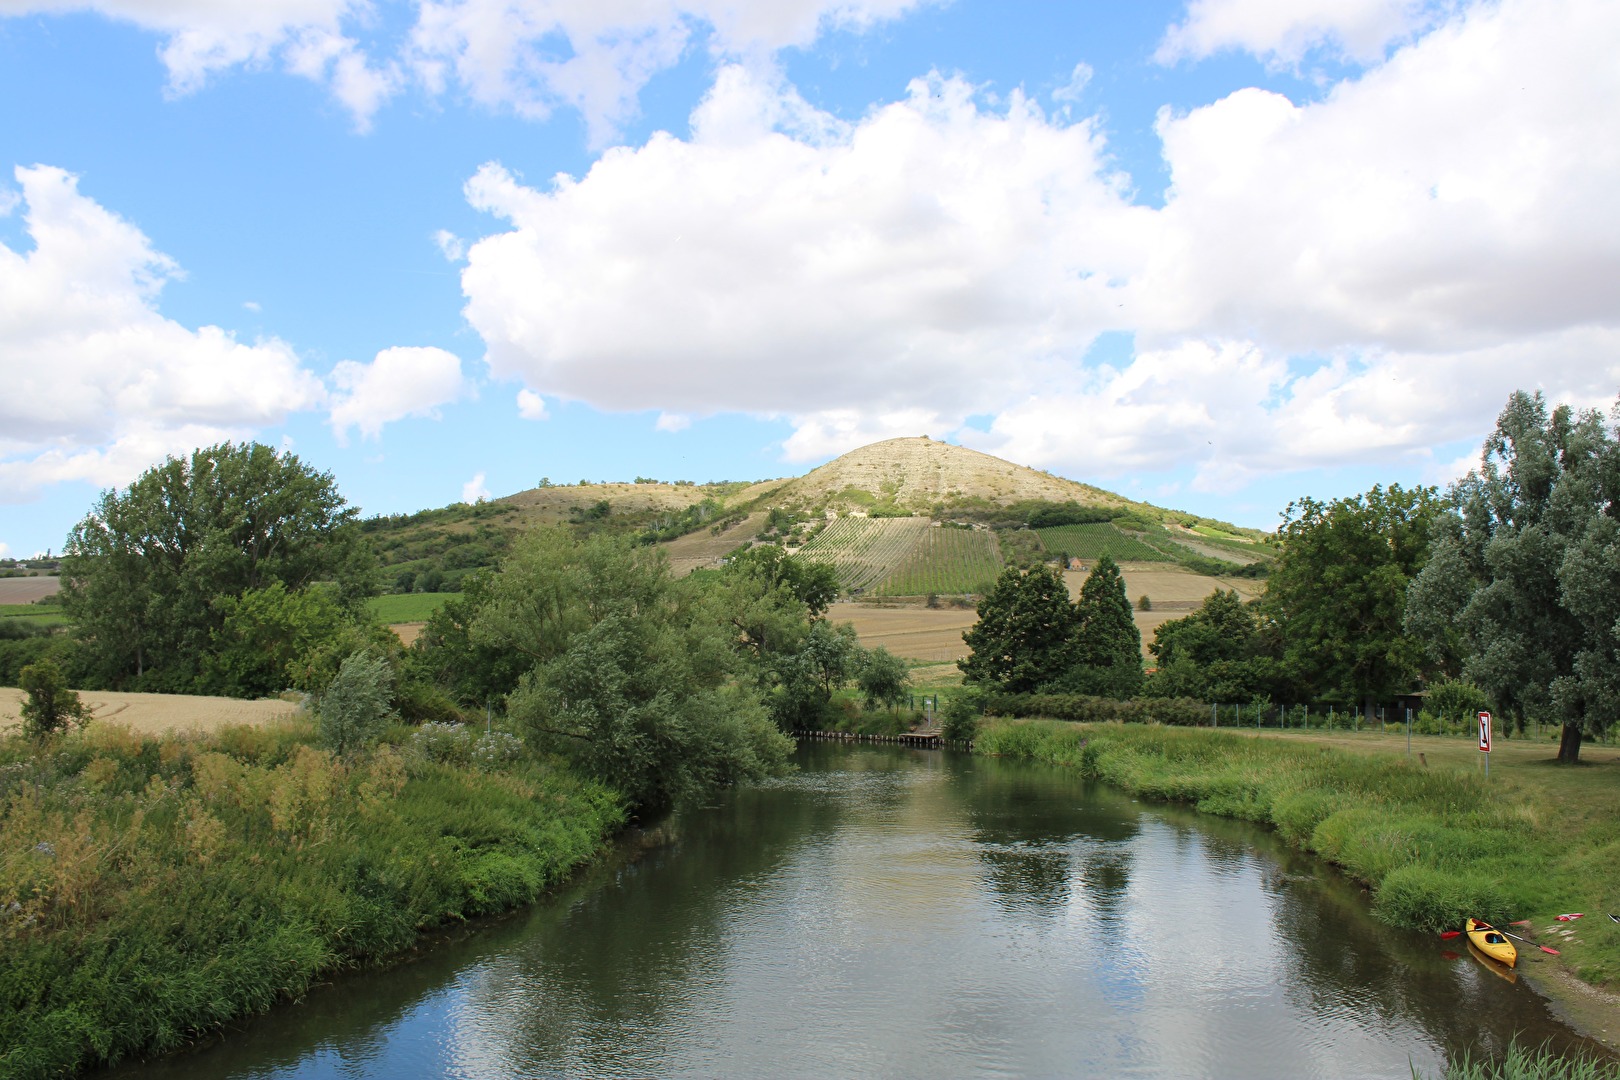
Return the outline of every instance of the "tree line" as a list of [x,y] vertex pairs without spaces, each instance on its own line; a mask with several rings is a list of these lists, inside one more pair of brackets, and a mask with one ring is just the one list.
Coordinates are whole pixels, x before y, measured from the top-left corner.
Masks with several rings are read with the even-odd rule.
[[[1597,411],[1549,406],[1541,394],[1513,393],[1483,448],[1480,465],[1443,493],[1432,487],[1376,486],[1364,494],[1324,502],[1302,497],[1284,511],[1275,564],[1263,599],[1245,602],[1233,591],[1217,591],[1189,616],[1161,624],[1149,649],[1157,664],[1151,675],[1125,674],[1131,638],[1116,614],[1130,608],[1116,571],[1100,563],[1073,606],[1057,575],[1042,567],[1008,571],[984,601],[963,669],[967,683],[998,691],[1188,698],[1211,702],[1310,702],[1365,709],[1424,688],[1437,708],[1493,707],[1515,729],[1533,721],[1560,727],[1559,761],[1577,762],[1582,740],[1601,737],[1620,716],[1620,440],[1612,423]],[[1087,591],[1107,593],[1108,619]]]
[[[869,707],[894,707],[907,694],[908,666],[882,649],[863,649],[848,626],[834,626],[823,617],[840,590],[833,567],[791,558],[776,544],[740,549],[723,568],[674,577],[662,552],[629,535],[555,527],[529,531],[515,541],[498,567],[469,576],[462,595],[441,607],[409,649],[370,615],[365,601],[381,588],[377,559],[331,476],[263,445],[226,443],[165,461],[122,490],[106,491],[72,532],[62,564],[62,600],[71,630],[0,643],[0,681],[26,680],[45,702],[66,686],[259,698],[291,689],[307,694],[331,749],[348,755],[378,741],[390,721],[456,721],[495,716],[537,753],[559,756],[622,793],[632,807],[659,808],[706,789],[778,771],[791,745],[784,732],[827,725],[835,694],[852,684]],[[75,717],[66,696],[50,720],[30,725],[42,734]]]

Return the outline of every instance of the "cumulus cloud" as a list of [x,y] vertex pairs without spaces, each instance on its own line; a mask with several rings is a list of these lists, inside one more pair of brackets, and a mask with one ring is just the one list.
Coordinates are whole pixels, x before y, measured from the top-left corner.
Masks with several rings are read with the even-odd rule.
[[245,344],[220,327],[187,328],[162,316],[155,307],[160,291],[180,270],[136,228],[79,191],[77,177],[59,168],[37,166],[15,169],[25,228],[33,246],[25,254],[0,243],[0,356],[5,356],[6,393],[0,395],[0,501],[26,498],[44,484],[77,479],[103,485],[123,483],[166,454],[247,434],[323,402],[326,391],[286,344],[273,338]]
[[0,16],[94,11],[165,36],[161,53],[172,94],[193,93],[219,72],[239,66],[276,66],[325,86],[364,130],[380,107],[411,84],[431,94],[457,91],[487,106],[541,119],[560,106],[582,111],[595,143],[603,143],[636,108],[638,94],[654,75],[676,64],[696,40],[718,55],[764,57],[784,47],[808,45],[827,28],[859,30],[899,16],[929,0],[657,0],[411,0],[409,31],[396,35],[367,0],[212,0],[202,3],[167,0],[0,0]]
[[336,365],[330,375],[337,392],[331,406],[330,422],[339,445],[345,445],[351,428],[358,428],[363,437],[377,438],[385,424],[409,417],[438,416],[437,408],[456,401],[466,392],[459,357],[436,347],[393,347],[380,351],[369,365],[347,360]]
[[467,482],[462,486],[461,501],[470,504],[479,502],[490,498],[491,494],[485,484],[486,474],[482,471],[477,473]]
[[[1132,258],[1118,224],[1132,216],[1102,164],[1100,140],[1088,123],[1054,127],[1018,94],[1005,116],[980,112],[966,84],[937,78],[915,82],[908,97],[847,130],[811,112],[792,92],[762,83],[741,67],[729,67],[695,115],[691,142],[660,133],[642,148],[610,151],[583,180],[560,178],[546,192],[527,187],[500,166],[485,166],[467,185],[473,205],[509,220],[513,228],[473,245],[463,277],[467,316],[486,342],[492,372],[544,392],[615,408],[704,413],[722,409],[762,412],[838,410],[859,399],[880,413],[909,407],[918,392],[967,408],[991,381],[1009,378],[1024,386],[1039,368],[1026,360],[1084,345],[1117,306],[1106,276],[1080,274],[1084,259],[1110,264]],[[788,135],[775,126],[785,117],[804,134]]]
[[[992,109],[961,80],[919,79],[904,98],[849,124],[815,111],[788,87],[738,65],[723,68],[684,140],[667,134],[608,152],[584,175],[533,185],[490,163],[467,183],[469,201],[507,224],[470,247],[462,286],[494,376],[602,408],[699,414],[730,410],[789,418],[788,456],[807,460],[892,434],[949,433],[972,414],[997,414],[989,432],[961,436],[1031,462],[1105,475],[1199,460],[1199,485],[1228,488],[1259,471],[1412,456],[1487,428],[1510,389],[1535,386],[1592,405],[1613,397],[1620,312],[1611,283],[1620,279],[1620,144],[1599,137],[1620,105],[1620,9],[1601,0],[1507,0],[1467,8],[1308,105],[1252,88],[1157,123],[1172,181],[1162,209],[1135,205],[1093,118],[1052,117],[1018,94]],[[1086,357],[1102,331],[1134,334],[1136,355],[1106,367]]]
[[1162,63],[1202,59],[1226,48],[1247,51],[1277,66],[1297,65],[1312,49],[1323,48],[1344,58],[1366,63],[1381,58],[1391,43],[1408,38],[1439,15],[1434,6],[1421,0],[1191,0],[1185,18],[1168,30],[1154,57]]

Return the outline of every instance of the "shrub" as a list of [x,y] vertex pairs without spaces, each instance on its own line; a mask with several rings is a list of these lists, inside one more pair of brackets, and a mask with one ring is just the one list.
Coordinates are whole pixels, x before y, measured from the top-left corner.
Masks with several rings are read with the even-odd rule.
[[412,735],[411,741],[413,749],[430,761],[448,764],[465,764],[470,760],[473,744],[471,733],[462,724],[445,722],[429,722],[421,725]]
[[1041,717],[1078,722],[1128,722],[1196,726],[1206,723],[1210,715],[1210,707],[1205,703],[1190,698],[1140,698],[1122,701],[1110,698],[1079,694],[1049,693],[1009,694],[989,694],[984,701],[985,715],[1016,717]]
[[473,764],[486,771],[496,769],[502,765],[516,760],[521,757],[524,748],[521,739],[508,733],[495,731],[487,733],[479,738],[473,746],[470,757]]
[[90,712],[75,692],[69,689],[58,666],[46,657],[23,668],[20,673],[19,686],[27,696],[20,710],[25,731],[32,736],[41,738],[63,730],[72,721],[84,726],[90,720]]
[[983,695],[971,690],[955,694],[946,702],[942,711],[941,735],[945,742],[963,744],[972,742],[977,732],[978,722],[983,706]]
[[357,650],[345,659],[317,705],[321,738],[327,747],[342,755],[377,744],[394,714],[389,702],[392,696],[392,673],[385,659]]

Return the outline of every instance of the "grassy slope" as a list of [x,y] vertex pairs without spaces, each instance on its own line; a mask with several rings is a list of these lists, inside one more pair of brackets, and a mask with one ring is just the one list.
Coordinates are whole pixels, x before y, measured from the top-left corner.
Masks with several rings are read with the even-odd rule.
[[[1077,767],[1109,783],[1149,797],[1194,804],[1201,811],[1274,825],[1290,841],[1333,861],[1374,889],[1376,914],[1394,925],[1430,931],[1454,927],[1467,915],[1505,922],[1529,917],[1543,940],[1553,940],[1576,975],[1598,985],[1620,981],[1620,929],[1605,916],[1620,904],[1620,750],[1587,748],[1588,763],[1570,770],[1552,764],[1553,745],[1522,740],[1498,741],[1488,784],[1478,772],[1478,752],[1461,739],[1414,739],[1414,758],[1405,758],[1405,736],[1270,732],[1263,734],[1106,725],[1087,726],[1036,721],[992,723],[975,744],[975,752],[1031,757]],[[1587,919],[1571,927],[1554,922],[1554,914],[1587,911]]]
[[382,960],[411,945],[423,928],[529,902],[595,853],[623,818],[612,794],[536,762],[514,762],[486,772],[388,748],[346,764],[314,748],[311,722],[299,720],[252,728],[228,728],[212,736],[142,737],[106,723],[63,738],[48,756],[18,736],[0,743],[0,1078],[45,1076],[176,1048],[203,1031],[301,994],[333,969]]
[[387,594],[373,598],[367,603],[373,615],[384,624],[393,624],[425,621],[446,602],[462,594],[452,592],[437,593]]

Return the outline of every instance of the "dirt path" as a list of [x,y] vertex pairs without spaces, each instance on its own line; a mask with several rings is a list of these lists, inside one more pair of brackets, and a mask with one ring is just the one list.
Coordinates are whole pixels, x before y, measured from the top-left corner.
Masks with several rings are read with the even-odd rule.
[[[210,731],[229,724],[256,725],[296,713],[299,707],[296,703],[273,699],[246,701],[233,698],[101,691],[80,691],[80,697],[93,711],[93,721],[102,720],[126,726],[141,734],[156,734],[167,731],[189,730]],[[0,730],[9,729],[20,722],[21,690],[0,687]]]

